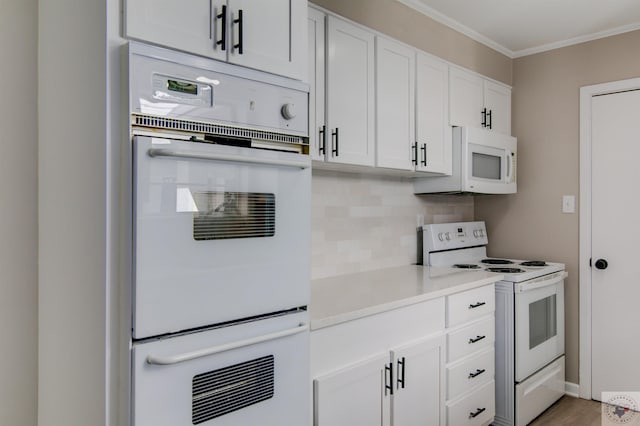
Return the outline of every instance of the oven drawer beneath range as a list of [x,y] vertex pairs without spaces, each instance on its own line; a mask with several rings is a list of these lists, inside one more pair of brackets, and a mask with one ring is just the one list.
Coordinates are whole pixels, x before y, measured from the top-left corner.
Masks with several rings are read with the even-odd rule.
[[516,385],[516,426],[524,426],[530,422],[544,411],[556,401],[564,395],[565,379],[565,357],[562,356],[523,382]]
[[276,426],[306,424],[309,418],[310,384],[308,355],[309,335],[307,323],[309,314],[303,312],[143,343],[134,344],[132,359],[133,377],[133,403],[132,426],[167,426],[188,425],[219,426],[246,425]]

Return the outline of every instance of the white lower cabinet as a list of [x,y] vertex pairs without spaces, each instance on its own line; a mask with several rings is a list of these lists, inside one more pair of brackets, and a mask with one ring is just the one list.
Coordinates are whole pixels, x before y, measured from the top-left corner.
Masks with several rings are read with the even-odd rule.
[[447,321],[446,410],[446,424],[450,426],[481,426],[488,425],[494,420],[495,410],[495,289],[493,284],[448,296],[446,301]]
[[314,400],[313,426],[435,426],[488,425],[493,421],[495,413],[494,376],[495,361],[494,342],[494,305],[488,302],[494,298],[494,284],[438,298],[321,328],[311,331],[311,371],[313,380]]

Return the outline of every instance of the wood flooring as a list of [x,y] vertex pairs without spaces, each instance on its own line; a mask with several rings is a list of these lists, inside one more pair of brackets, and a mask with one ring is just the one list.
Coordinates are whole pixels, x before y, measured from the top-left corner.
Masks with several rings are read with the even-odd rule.
[[564,396],[530,424],[529,426],[541,426],[545,425],[554,426],[601,426],[601,403],[594,401],[571,397],[569,396]]

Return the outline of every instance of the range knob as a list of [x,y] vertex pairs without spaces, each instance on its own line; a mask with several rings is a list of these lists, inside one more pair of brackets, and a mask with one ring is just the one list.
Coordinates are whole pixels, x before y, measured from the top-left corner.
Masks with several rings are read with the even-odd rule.
[[477,229],[473,231],[473,233],[474,237],[479,238],[479,232]]
[[440,232],[438,235],[438,238],[440,241],[444,241],[444,233]]
[[296,117],[296,112],[294,104],[288,103],[287,103],[282,106],[281,111],[282,116],[287,120],[290,120]]
[[449,241],[451,239],[451,235],[450,232],[446,232],[445,235],[446,240]]

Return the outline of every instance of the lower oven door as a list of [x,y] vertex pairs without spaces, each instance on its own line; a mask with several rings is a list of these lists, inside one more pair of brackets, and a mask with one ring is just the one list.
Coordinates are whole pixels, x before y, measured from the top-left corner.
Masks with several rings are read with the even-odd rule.
[[134,139],[133,213],[134,219],[133,240],[134,263],[133,278],[133,337],[139,339],[237,320],[308,305],[310,273],[310,210],[311,170],[308,155],[139,136]]
[[515,284],[515,318],[516,370],[515,379],[517,383],[522,381],[564,353],[564,280],[567,274],[563,271],[533,280]]
[[143,343],[134,344],[132,359],[133,367],[133,387],[132,426],[182,426],[191,425],[216,426],[257,425],[266,426],[303,425],[308,423],[310,416],[310,392],[307,313],[303,312]]
[[563,355],[523,382],[516,385],[515,398],[516,426],[525,426],[542,413],[555,402],[563,396],[565,392],[565,358]]

